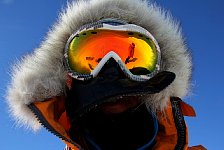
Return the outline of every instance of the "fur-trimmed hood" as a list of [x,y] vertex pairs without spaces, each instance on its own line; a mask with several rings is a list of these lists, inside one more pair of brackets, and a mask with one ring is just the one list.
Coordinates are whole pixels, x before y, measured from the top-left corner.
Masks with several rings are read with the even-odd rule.
[[16,64],[13,69],[11,83],[8,88],[7,95],[7,100],[10,108],[10,112],[19,124],[28,126],[35,130],[39,129],[40,125],[33,114],[27,106],[27,105],[37,101],[42,101],[53,96],[64,95],[65,89],[66,74],[63,65],[63,54],[65,45],[70,35],[81,26],[85,24],[97,21],[103,18],[117,18],[141,26],[149,31],[157,40],[161,49],[162,65],[161,70],[174,72],[176,75],[176,79],[169,87],[157,94],[150,95],[147,99],[148,105],[154,105],[158,110],[162,110],[166,104],[169,96],[183,97],[189,92],[189,80],[191,76],[191,69],[192,67],[190,55],[184,41],[181,31],[177,22],[168,13],[149,1],[135,0],[80,0],[69,3],[66,9],[62,11],[57,22],[54,25],[47,35],[46,40],[42,42],[39,48],[35,49],[33,53],[24,57],[21,61]]

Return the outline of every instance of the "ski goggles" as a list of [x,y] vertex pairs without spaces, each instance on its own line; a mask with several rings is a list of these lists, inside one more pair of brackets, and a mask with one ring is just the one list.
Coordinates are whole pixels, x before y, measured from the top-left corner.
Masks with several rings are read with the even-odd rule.
[[66,44],[64,57],[65,59],[65,65],[69,75],[78,80],[87,80],[96,77],[102,68],[107,62],[109,59],[113,58],[117,63],[128,78],[137,81],[144,81],[148,80],[155,75],[159,71],[160,65],[160,49],[158,44],[154,37],[146,30],[139,26],[132,24],[123,24],[119,22],[113,21],[100,21],[95,23],[85,25],[73,34],[71,35]]

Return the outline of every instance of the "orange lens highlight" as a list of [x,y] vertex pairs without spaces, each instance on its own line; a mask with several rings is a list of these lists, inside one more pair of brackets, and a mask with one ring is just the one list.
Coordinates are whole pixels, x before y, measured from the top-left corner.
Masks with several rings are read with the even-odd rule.
[[[144,35],[140,34],[136,32],[118,31],[101,29],[96,30],[91,30],[83,32],[75,36],[71,41],[68,48],[68,60],[70,68],[74,71],[80,73],[85,74],[89,74],[93,71],[100,61],[105,55],[111,51],[113,51],[119,55],[122,60],[126,65],[126,66],[133,74],[138,75],[143,74],[137,71],[143,69],[147,70],[147,74],[154,71],[157,61],[157,52],[156,47],[153,41]],[[132,70],[138,70],[136,71]]]

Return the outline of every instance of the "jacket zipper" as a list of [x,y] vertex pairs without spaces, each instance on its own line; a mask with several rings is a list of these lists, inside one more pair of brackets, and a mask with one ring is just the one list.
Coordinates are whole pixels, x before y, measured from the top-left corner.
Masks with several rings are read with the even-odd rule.
[[55,130],[48,122],[44,117],[37,107],[33,104],[31,104],[27,106],[30,108],[30,109],[34,114],[41,125],[43,126],[50,132],[61,139],[72,144],[81,150],[83,150],[78,144],[71,140],[65,137]]
[[175,148],[175,150],[183,150],[184,147],[186,143],[186,127],[184,118],[180,107],[180,101],[182,100],[176,97],[171,97],[172,108],[173,112],[174,119],[177,130],[178,137],[177,144]]

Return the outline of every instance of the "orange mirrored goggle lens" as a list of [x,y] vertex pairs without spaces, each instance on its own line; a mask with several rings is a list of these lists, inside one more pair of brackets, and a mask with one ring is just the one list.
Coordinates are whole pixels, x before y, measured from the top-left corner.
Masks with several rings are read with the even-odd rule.
[[[95,30],[91,30],[82,32],[74,37],[69,44],[67,53],[68,55],[68,62],[70,69],[76,72],[83,74],[90,74],[92,70],[94,70],[103,57],[108,53],[112,51],[116,53],[122,60],[125,64],[128,69],[133,73],[131,74],[138,75],[149,74],[155,70],[157,62],[157,53],[156,46],[152,40],[144,35],[140,34],[136,32],[120,31],[100,29]],[[140,70],[144,70],[143,72]]]

